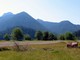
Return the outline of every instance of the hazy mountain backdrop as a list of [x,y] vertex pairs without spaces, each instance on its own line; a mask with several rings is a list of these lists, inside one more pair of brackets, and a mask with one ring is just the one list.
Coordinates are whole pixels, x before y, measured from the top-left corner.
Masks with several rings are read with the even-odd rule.
[[17,14],[14,14],[10,12],[6,13],[4,15],[0,17],[0,32],[3,33],[10,33],[11,30],[15,27],[19,27],[24,30],[24,33],[27,33],[31,35],[32,36],[34,36],[35,31],[39,30],[43,31],[47,31],[58,34],[64,33],[70,31],[68,32],[73,32],[79,30],[80,30],[80,25],[76,25],[71,23],[72,22],[67,21],[63,21],[59,23],[49,22],[44,21],[39,19],[35,19],[27,13],[26,12],[22,12]]
[[64,21],[59,22],[61,23],[50,22],[44,21],[40,19],[37,19],[38,23],[39,22],[48,29],[52,32],[55,33],[59,34],[67,32],[73,32],[79,30],[80,30],[80,25],[76,25],[66,20]]

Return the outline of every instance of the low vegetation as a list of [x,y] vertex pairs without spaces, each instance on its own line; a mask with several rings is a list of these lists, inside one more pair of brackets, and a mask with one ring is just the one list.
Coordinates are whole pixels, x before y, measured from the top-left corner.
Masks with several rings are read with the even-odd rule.
[[[4,36],[4,39],[10,41],[8,40],[13,40],[14,42],[14,46],[0,47],[0,60],[80,60],[80,52],[79,54],[80,50],[80,47],[75,48],[69,48],[66,46],[66,42],[68,42],[68,40],[72,40],[73,41],[77,39],[77,37],[72,33],[68,32],[64,34],[58,36],[50,32],[45,31],[45,32],[40,31],[36,31],[35,36],[33,39],[30,35],[23,33],[23,32],[20,28],[16,28],[10,33],[12,34],[7,34],[7,32]],[[65,40],[65,42],[61,42],[48,44],[27,44],[26,42],[26,45],[20,45],[15,42],[17,39],[17,41],[21,41],[22,42],[24,40],[33,40],[31,39],[36,40],[34,39],[38,40],[42,40],[46,41],[51,40],[49,41],[54,40]],[[80,42],[79,45],[80,46]]]
[[[29,49],[25,51],[16,51],[12,50],[0,51],[0,60],[80,60],[80,48],[67,48],[66,46],[66,42],[62,42],[58,43],[50,44],[44,44],[40,45],[40,44],[29,45],[25,48]],[[79,45],[80,47],[80,42]]]
[[23,33],[22,29],[21,29],[17,27],[18,28],[13,29],[11,33],[12,34],[7,34],[7,32],[4,36],[4,40],[16,40],[20,41],[25,40],[36,40],[34,39],[39,40],[45,40],[43,41],[47,40],[45,41],[50,40],[77,40],[78,39],[76,35],[70,32],[66,32],[65,34],[57,35],[54,34],[50,32],[46,31],[42,32],[44,31],[36,31],[36,32],[33,38],[28,34]]

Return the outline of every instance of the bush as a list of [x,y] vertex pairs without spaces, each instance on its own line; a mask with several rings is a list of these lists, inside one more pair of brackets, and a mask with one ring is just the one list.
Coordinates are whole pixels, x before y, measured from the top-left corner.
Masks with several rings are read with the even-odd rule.
[[5,34],[4,37],[5,40],[10,40],[10,38],[8,34]]
[[31,40],[31,37],[28,35],[24,35],[24,40]]
[[65,36],[66,35],[62,34],[59,36],[59,40],[65,40]]

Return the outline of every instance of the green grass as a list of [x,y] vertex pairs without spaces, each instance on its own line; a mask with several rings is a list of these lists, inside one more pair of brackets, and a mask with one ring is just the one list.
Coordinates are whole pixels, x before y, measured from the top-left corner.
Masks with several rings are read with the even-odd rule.
[[[59,43],[50,44],[44,45],[46,44],[41,45],[37,44],[39,45],[30,45],[28,46],[29,50],[27,51],[18,51],[20,52],[16,51],[0,51],[0,60],[80,60],[80,48],[68,48],[66,47],[66,43],[64,42]],[[80,43],[79,44],[80,46]]]

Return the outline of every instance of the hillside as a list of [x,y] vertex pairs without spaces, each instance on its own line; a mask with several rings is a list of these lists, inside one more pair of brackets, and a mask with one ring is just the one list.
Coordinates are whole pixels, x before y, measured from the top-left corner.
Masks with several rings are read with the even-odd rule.
[[47,31],[57,34],[61,34],[67,32],[72,32],[80,30],[80,25],[76,25],[68,21],[62,21],[58,23],[53,22],[49,22],[41,20],[42,19],[36,19],[38,20],[35,19],[27,13],[25,12],[21,12],[17,14],[14,14],[10,12],[3,14],[0,18],[0,31],[3,36],[5,33],[9,33],[10,34],[13,28],[16,27],[20,27],[26,35],[26,32],[28,34],[32,37],[34,37],[35,32],[39,30],[43,31]]
[[46,28],[32,17],[28,14],[26,12],[22,12],[17,14],[16,14],[12,16],[11,15],[9,16],[10,15],[6,13],[6,14],[8,17],[9,18],[5,17],[4,18],[4,14],[3,17],[2,15],[3,19],[0,19],[0,31],[7,30],[7,28],[13,28],[11,27],[21,26],[26,28],[30,28],[36,30],[42,30],[42,31],[46,30]]
[[61,34],[67,32],[73,32],[79,30],[80,30],[80,25],[76,25],[68,21],[62,21],[58,23],[53,22],[49,22],[38,19],[36,20],[39,22],[52,32],[54,33]]

